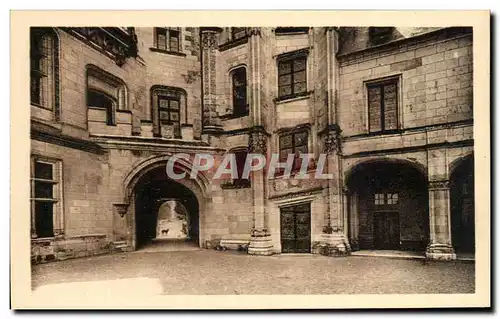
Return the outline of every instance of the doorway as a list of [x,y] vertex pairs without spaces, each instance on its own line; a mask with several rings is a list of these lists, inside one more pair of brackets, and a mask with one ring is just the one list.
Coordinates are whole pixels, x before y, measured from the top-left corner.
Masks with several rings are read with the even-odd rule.
[[454,248],[457,253],[462,253],[469,254],[475,252],[475,223],[474,200],[474,164],[473,157],[469,157],[462,162],[453,172],[451,176],[451,187],[450,191],[451,199],[451,229],[452,241]]
[[400,237],[399,216],[398,212],[394,211],[381,211],[379,212],[375,212],[374,217],[374,248],[384,250],[398,250],[400,247]]
[[281,241],[282,253],[311,253],[311,220],[310,203],[307,204],[302,204],[293,206],[283,207],[280,210],[280,215]]

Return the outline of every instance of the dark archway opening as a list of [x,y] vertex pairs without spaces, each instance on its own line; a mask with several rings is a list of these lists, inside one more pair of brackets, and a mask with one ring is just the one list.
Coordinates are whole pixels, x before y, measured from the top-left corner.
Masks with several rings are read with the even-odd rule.
[[353,250],[366,249],[424,251],[428,243],[429,231],[428,196],[427,179],[421,171],[409,165],[400,163],[373,162],[359,165],[348,178],[347,185],[350,193],[348,197],[349,213],[349,236]]
[[474,200],[474,160],[472,156],[461,162],[454,170],[451,175],[450,181],[451,211],[451,223],[452,243],[457,253],[475,253],[475,223]]
[[163,240],[169,240],[186,241],[194,243],[199,246],[199,203],[194,193],[188,188],[180,183],[170,179],[166,176],[165,167],[161,166],[149,172],[139,180],[135,188],[135,210],[136,248],[138,249],[154,241]]

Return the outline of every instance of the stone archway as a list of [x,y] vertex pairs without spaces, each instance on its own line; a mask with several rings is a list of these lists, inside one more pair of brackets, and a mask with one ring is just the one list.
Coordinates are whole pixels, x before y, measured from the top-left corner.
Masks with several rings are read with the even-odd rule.
[[474,198],[474,159],[472,155],[459,159],[453,166],[450,176],[451,232],[452,243],[453,247],[457,253],[475,253],[475,221]]
[[176,201],[188,211],[188,222],[186,231],[188,235],[185,239],[194,243],[198,246],[202,246],[204,235],[203,229],[204,219],[204,212],[209,209],[210,204],[207,200],[209,191],[207,178],[199,172],[195,178],[190,178],[191,163],[181,158],[176,160],[174,167],[175,173],[186,172],[186,177],[179,180],[172,180],[166,176],[166,164],[172,154],[152,156],[134,167],[125,177],[123,185],[123,204],[119,205],[127,208],[123,213],[126,219],[127,237],[131,246],[137,249],[157,237],[158,221],[158,215],[161,205],[170,200]]
[[428,189],[426,176],[421,169],[405,161],[397,161],[376,160],[361,163],[352,168],[346,176],[348,208],[348,236],[353,250],[368,249],[424,251],[429,239]]
[[151,243],[164,242],[191,242],[199,246],[200,239],[199,236],[200,222],[199,215],[200,205],[198,199],[192,190],[181,183],[170,179],[166,176],[164,168],[160,166],[143,175],[136,185],[134,194],[135,218],[136,248],[140,248]]

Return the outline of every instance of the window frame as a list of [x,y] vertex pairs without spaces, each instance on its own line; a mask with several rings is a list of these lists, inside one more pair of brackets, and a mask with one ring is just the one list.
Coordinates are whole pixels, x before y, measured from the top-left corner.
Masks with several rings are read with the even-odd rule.
[[[383,78],[366,81],[364,83],[365,104],[366,120],[366,129],[369,135],[377,135],[397,133],[403,129],[402,122],[402,88],[401,89],[402,82],[402,74],[397,74],[395,75],[391,75]],[[385,112],[385,103],[383,93],[381,94],[380,117],[380,130],[374,130],[370,128],[370,103],[369,92],[370,88],[381,87],[381,92],[383,92],[383,87],[390,84],[395,84],[396,88],[396,95],[395,99],[396,107],[396,113],[395,118],[396,124],[396,128],[386,129]]]
[[[86,93],[87,104],[87,108],[99,109],[102,110],[104,109],[106,112],[106,125],[111,126],[115,126],[117,125],[116,120],[116,115],[115,115],[117,108],[117,103],[116,99],[105,92],[102,91],[98,89],[92,87],[88,87]],[[89,94],[91,93],[98,94],[104,97],[110,101],[111,105],[108,107],[102,107],[94,105],[90,105],[89,98]]]
[[[179,96],[169,96],[161,93],[157,95],[157,105],[158,117],[160,125],[160,130],[162,125],[167,125],[174,126],[174,137],[178,138],[181,137],[181,133],[180,129],[181,123],[181,100]],[[162,120],[161,116],[161,112],[167,112],[168,116],[168,120]],[[177,102],[178,108],[176,109],[170,106],[172,101]],[[161,100],[167,101],[168,107],[161,107]],[[172,120],[171,115],[175,112],[178,116],[178,120]],[[175,127],[174,123],[177,123],[177,130]]]
[[[295,156],[292,168],[292,172],[296,172],[300,170],[302,164],[301,159],[297,154],[308,154],[310,149],[309,141],[311,135],[309,129],[305,128],[296,129],[281,133],[278,137],[278,143],[279,159],[282,163],[288,159],[282,157],[282,151],[289,150],[293,152],[288,152],[287,155],[291,154],[295,154]],[[305,140],[303,144],[297,145],[296,140],[296,135],[302,134],[306,134]],[[291,147],[283,148],[283,139],[291,135]],[[296,148],[305,146],[306,148],[305,152],[297,153]]]
[[[64,235],[64,224],[63,201],[63,189],[62,185],[63,181],[63,168],[62,161],[58,159],[49,158],[37,155],[32,155],[30,163],[31,168],[30,173],[30,189],[31,219],[31,239],[48,239],[63,235]],[[36,202],[52,203],[52,231],[50,236],[39,236],[36,224]],[[50,179],[36,177],[36,162],[52,166],[52,178]],[[36,187],[37,183],[44,184],[52,184],[52,197],[36,197]]]
[[[176,131],[174,128],[174,138],[182,138],[182,127],[190,124],[187,124],[188,119],[187,106],[187,93],[184,89],[177,87],[173,87],[161,85],[153,85],[150,89],[150,95],[151,119],[153,126],[153,137],[163,137],[162,133],[162,122],[160,118],[159,103],[159,96],[171,97],[172,100],[177,99],[179,103],[179,129]],[[164,121],[163,125],[168,125],[168,121]]]
[[[59,119],[59,39],[57,33],[54,28],[44,27],[30,27],[30,104],[34,106],[42,108],[54,112],[56,121],[60,120]],[[36,79],[38,90],[38,100],[34,100],[33,83]],[[44,48],[45,41],[50,41],[50,48]],[[44,63],[46,70],[41,70],[40,64]],[[34,67],[34,60],[38,60],[38,67]],[[35,43],[39,45],[35,51]],[[42,95],[45,91],[45,97]]]
[[[170,54],[185,56],[183,52],[182,41],[182,31],[180,27],[154,27],[154,45],[150,50],[154,51]],[[165,36],[164,43],[164,48],[160,46],[159,36],[161,35]],[[172,50],[172,38],[177,38],[177,47]],[[177,33],[177,37],[172,37],[172,33]]]
[[[234,118],[248,116],[249,114],[248,91],[248,79],[246,66],[240,66],[235,68],[230,71],[231,86],[232,102],[232,113],[231,117]],[[236,91],[237,89],[235,85],[235,77],[240,72],[244,72],[244,85],[239,86],[244,88],[245,96],[245,100],[244,105],[240,105],[237,102]]]
[[[302,52],[296,53],[292,52],[277,58],[277,96],[276,101],[281,101],[309,95],[310,93],[308,89],[309,85],[308,73],[308,69],[309,65],[308,52]],[[305,72],[305,80],[298,83],[305,83],[305,92],[296,93],[294,87],[294,73],[303,72],[301,71]],[[286,85],[280,85],[279,81],[281,76],[286,76],[291,75],[290,85],[291,89],[291,93],[284,95],[280,95],[280,87],[284,87]],[[295,60],[304,60],[305,68],[302,70],[295,71],[293,67]],[[283,63],[290,63],[290,73],[280,73],[280,65]]]
[[[221,189],[247,188],[251,188],[251,173],[248,178],[242,178],[239,173],[243,174],[244,170],[244,166],[246,162],[249,151],[247,147],[240,147],[232,149],[227,153],[233,154],[235,158],[235,162],[237,166],[236,171],[238,175],[237,178],[225,181],[221,185]],[[242,161],[243,167],[240,166],[238,162],[238,154],[244,154]]]
[[400,199],[399,192],[391,190],[388,191],[386,190],[382,191],[378,191],[373,194],[373,205],[377,207],[384,206],[395,207],[393,206],[399,205],[400,201]]

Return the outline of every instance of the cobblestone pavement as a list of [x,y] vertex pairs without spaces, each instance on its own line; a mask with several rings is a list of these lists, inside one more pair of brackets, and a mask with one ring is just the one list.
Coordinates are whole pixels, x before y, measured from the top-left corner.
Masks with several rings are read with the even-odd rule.
[[171,294],[352,294],[389,293],[474,293],[475,265],[470,262],[441,262],[373,257],[358,257],[354,256],[337,258],[314,255],[277,255],[268,257],[247,255],[242,253],[205,250],[175,252],[132,252],[76,259],[32,266],[32,282],[35,293],[54,288],[61,292],[61,286],[72,290],[102,287],[119,290],[128,289],[135,292]]

